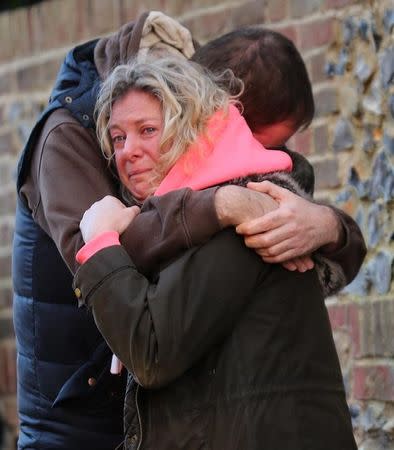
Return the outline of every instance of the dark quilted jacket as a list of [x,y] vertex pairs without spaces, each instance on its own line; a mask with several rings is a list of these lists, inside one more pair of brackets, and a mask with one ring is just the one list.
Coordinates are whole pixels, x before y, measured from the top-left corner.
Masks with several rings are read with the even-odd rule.
[[287,271],[277,265],[263,264],[257,255],[243,245],[242,239],[229,229],[218,234],[205,245],[189,249],[150,280],[138,273],[132,260],[121,246],[109,247],[98,252],[81,267],[75,276],[74,283],[82,292],[81,300],[91,306],[98,327],[134,377],[130,376],[126,393],[125,419],[126,431],[125,450],[260,450],[356,450],[338,359],[320,285],[315,270],[302,274]]
[[[18,403],[20,419],[20,432],[18,445],[20,449],[111,449],[122,441],[122,415],[125,378],[110,375],[109,369],[111,353],[90,315],[76,306],[76,299],[72,289],[72,276],[60,255],[52,239],[34,222],[31,212],[20,195],[17,206],[13,254],[14,320],[17,343],[18,367]],[[49,104],[34,128],[19,161],[17,185],[19,191],[29,170],[31,157],[42,128],[52,111],[65,106],[84,127],[93,127],[92,115],[99,79],[93,61],[93,49],[97,42],[93,41],[75,49],[68,54],[61,69]]]

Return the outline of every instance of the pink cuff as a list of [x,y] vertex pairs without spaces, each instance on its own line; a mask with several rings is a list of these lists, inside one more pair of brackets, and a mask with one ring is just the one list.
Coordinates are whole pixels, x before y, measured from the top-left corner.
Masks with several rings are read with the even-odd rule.
[[92,239],[88,242],[80,249],[76,255],[76,260],[79,264],[83,264],[92,256],[97,252],[102,249],[111,246],[116,245],[120,245],[119,237],[119,233],[115,231],[106,231]]

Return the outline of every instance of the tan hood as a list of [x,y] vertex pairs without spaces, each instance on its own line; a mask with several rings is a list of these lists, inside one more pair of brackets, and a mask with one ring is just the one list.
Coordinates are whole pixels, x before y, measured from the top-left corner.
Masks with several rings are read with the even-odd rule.
[[118,64],[126,64],[130,59],[138,54],[143,56],[151,52],[179,54],[189,59],[194,53],[195,49],[193,40],[190,32],[178,22],[170,17],[157,11],[143,13],[134,21],[126,24],[120,28],[118,32],[108,37],[100,39],[96,46],[94,55],[97,68],[101,78],[104,79]]

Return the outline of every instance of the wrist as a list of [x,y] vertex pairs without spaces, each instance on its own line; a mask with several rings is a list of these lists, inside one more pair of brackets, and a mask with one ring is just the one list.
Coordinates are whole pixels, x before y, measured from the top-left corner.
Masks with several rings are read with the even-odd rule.
[[238,186],[227,185],[229,186],[224,186],[218,189],[215,194],[215,207],[219,223],[222,228],[225,228],[229,226],[234,225],[232,210],[232,205],[238,196]]
[[325,233],[326,239],[321,248],[321,251],[327,253],[335,251],[343,245],[345,237],[343,226],[341,221],[334,209],[328,206],[323,206],[326,219],[324,223],[329,225],[326,227],[327,233]]
[[277,208],[278,206],[277,202],[268,195],[257,191],[240,186],[234,185],[229,185],[221,188],[216,192],[215,205],[219,222],[223,228],[230,226],[236,226],[242,223],[256,219]]
[[79,264],[83,264],[89,259],[96,253],[104,248],[114,245],[120,245],[119,237],[119,233],[115,231],[108,231],[101,233],[90,240],[77,252],[76,256],[76,260]]

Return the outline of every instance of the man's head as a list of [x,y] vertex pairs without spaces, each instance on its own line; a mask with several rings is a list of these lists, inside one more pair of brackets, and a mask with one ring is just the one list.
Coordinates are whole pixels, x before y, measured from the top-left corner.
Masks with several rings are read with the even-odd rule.
[[[235,76],[241,79],[244,83],[245,88],[240,100],[244,108],[244,117],[257,138],[261,137],[268,128],[282,123],[288,131],[289,137],[300,128],[306,128],[312,120],[314,113],[314,104],[311,86],[305,65],[299,52],[291,41],[279,33],[258,27],[246,27],[226,34],[208,43],[197,50],[192,59],[216,73],[228,68],[232,70]],[[280,145],[281,143],[262,141],[266,145]],[[286,130],[280,130],[280,136],[285,136]]]

